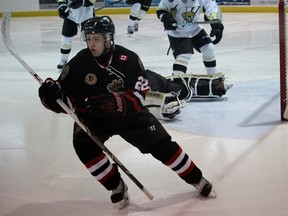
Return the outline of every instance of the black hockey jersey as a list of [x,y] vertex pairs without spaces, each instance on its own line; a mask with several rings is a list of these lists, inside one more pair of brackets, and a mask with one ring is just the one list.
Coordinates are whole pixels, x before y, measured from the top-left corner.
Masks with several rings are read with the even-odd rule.
[[88,48],[82,50],[73,58],[66,65],[58,79],[60,85],[63,93],[68,96],[74,107],[79,103],[87,98],[115,92],[120,93],[125,98],[126,108],[127,112],[139,112],[143,107],[145,96],[148,90],[148,82],[143,65],[138,55],[132,51],[116,44],[109,52],[99,58],[93,56]]

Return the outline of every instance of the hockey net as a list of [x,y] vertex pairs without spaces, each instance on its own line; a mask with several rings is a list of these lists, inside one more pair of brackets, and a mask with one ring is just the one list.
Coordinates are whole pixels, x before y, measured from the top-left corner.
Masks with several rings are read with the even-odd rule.
[[288,83],[288,72],[287,74],[288,66],[288,17],[287,13],[286,6],[287,5],[286,0],[279,0],[278,13],[279,11],[279,39],[280,61],[280,100],[281,118],[283,120],[288,120]]

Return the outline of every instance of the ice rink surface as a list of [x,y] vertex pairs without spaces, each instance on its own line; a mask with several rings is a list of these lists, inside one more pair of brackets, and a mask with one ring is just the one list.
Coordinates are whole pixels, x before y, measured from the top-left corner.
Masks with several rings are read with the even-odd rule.
[[[217,199],[204,199],[199,196],[194,188],[186,184],[169,169],[148,155],[144,155],[116,135],[105,144],[116,156],[155,197],[151,202],[123,172],[122,175],[128,185],[132,203],[126,208],[120,211],[110,203],[110,192],[106,191],[88,172],[77,158],[72,145],[72,127],[73,121],[69,116],[51,113],[41,105],[38,96],[39,85],[6,49],[1,41],[0,50],[0,216],[98,216],[118,215],[141,216],[244,216],[288,216],[288,124],[280,121],[279,80],[278,14],[224,13],[224,35],[222,41],[216,47],[218,71],[225,73],[228,81],[235,84],[222,100],[190,102],[182,111],[178,118],[173,121],[163,122],[165,128],[202,170],[205,177],[213,183],[218,195]],[[48,77],[56,78],[60,75],[56,68],[60,56],[59,49],[62,20],[57,17],[38,17],[36,18],[13,18],[11,24],[11,38],[15,48],[22,58],[44,79]],[[146,68],[164,75],[170,75],[173,62],[172,54],[167,57],[168,41],[161,22],[153,15],[148,14],[140,23],[140,28],[138,33],[129,38],[126,34],[128,15],[112,15],[116,28],[116,43],[127,47],[139,54]],[[189,73],[205,73],[200,54],[196,52],[189,66]],[[77,35],[73,43],[71,57],[86,46]],[[205,28],[210,32],[210,28],[207,24]]]

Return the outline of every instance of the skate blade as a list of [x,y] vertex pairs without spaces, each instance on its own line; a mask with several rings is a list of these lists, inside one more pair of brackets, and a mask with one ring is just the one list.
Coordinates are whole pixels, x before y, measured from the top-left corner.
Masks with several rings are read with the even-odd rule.
[[118,208],[118,209],[122,209],[126,207],[130,202],[130,196],[127,192],[125,195],[125,199],[124,199],[117,203],[116,204]]
[[212,187],[212,189],[208,196],[210,198],[216,198],[217,196],[216,192]]

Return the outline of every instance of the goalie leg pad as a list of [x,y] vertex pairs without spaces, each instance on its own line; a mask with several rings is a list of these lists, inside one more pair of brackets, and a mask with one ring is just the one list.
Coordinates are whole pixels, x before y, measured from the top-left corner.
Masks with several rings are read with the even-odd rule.
[[229,86],[225,85],[225,78],[223,73],[215,73],[217,74],[209,75],[192,75],[193,77],[190,84],[192,86],[194,86],[194,93],[193,97],[221,97],[226,94],[227,90],[231,88],[233,86]]
[[186,101],[190,101],[193,95],[194,90],[193,89],[189,83],[191,82],[191,78],[185,79],[181,76],[183,75],[177,75],[181,78],[179,79],[175,79],[171,81],[173,81],[179,85],[180,85],[187,91],[184,91],[184,90],[180,92],[182,96],[181,98],[183,97],[182,93],[184,92],[186,93],[183,99]]
[[181,83],[182,80],[183,85],[188,86],[192,89],[194,90],[193,93],[193,98],[210,97],[216,98],[217,97],[221,97],[226,94],[227,90],[229,90],[232,86],[232,84],[229,84],[225,83],[225,77],[223,73],[216,73],[212,75],[200,74],[187,74],[180,76],[171,76],[166,78],[172,79],[174,82]]

